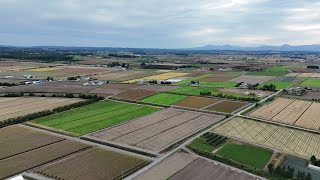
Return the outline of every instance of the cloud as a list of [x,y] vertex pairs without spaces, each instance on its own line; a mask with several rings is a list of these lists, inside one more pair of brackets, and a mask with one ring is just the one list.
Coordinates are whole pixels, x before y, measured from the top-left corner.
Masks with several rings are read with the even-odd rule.
[[110,46],[175,48],[199,46],[209,44],[261,45],[265,44],[306,43],[320,43],[319,38],[314,37],[320,29],[320,19],[319,15],[320,3],[315,0],[301,1],[282,0],[281,2],[274,0],[203,0],[199,1],[189,0],[137,0],[133,1],[125,0],[110,1],[100,0],[57,0],[53,1],[33,0],[0,0],[0,44],[27,45],[61,45],[84,46]]

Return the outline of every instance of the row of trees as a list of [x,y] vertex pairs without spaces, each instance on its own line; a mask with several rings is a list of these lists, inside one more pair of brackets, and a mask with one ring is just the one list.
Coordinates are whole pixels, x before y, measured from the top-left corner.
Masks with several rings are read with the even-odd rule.
[[[292,179],[294,178],[294,174],[295,170],[293,167],[287,166],[281,166],[283,167],[277,166],[275,169],[274,164],[270,163],[268,166],[268,171],[270,174],[274,174],[280,177],[283,177]],[[311,180],[312,178],[311,174],[310,173],[306,174],[305,172],[298,171],[297,174],[296,179],[299,180]]]
[[263,84],[263,88],[262,86],[261,90],[272,91],[276,91],[276,86],[274,84],[270,84],[270,85],[265,84],[264,86]]
[[0,86],[6,86],[10,87],[15,86],[19,86],[17,84],[13,83],[6,82],[2,83],[0,81]]
[[[79,96],[77,97],[84,99],[93,99],[102,100],[105,98],[101,96],[100,96],[93,94],[95,95],[87,94],[79,94]],[[64,94],[52,94],[51,97],[59,97],[72,98],[76,98],[75,94],[71,93],[68,93]],[[21,92],[19,93],[10,93],[3,95],[6,97],[21,97],[26,95],[25,93]],[[28,93],[28,96],[36,96],[36,94],[34,93]],[[47,95],[45,94],[41,94],[40,97],[47,97]]]

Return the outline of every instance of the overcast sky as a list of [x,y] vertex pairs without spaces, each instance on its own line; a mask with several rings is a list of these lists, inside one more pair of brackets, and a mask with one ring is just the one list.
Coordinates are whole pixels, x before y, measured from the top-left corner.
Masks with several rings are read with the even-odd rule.
[[208,44],[217,45],[228,44],[246,46],[290,44],[294,45],[309,44],[320,44],[320,0],[315,0],[0,0],[0,44],[13,45],[54,45],[77,46],[132,47],[161,48],[179,48],[203,46]]

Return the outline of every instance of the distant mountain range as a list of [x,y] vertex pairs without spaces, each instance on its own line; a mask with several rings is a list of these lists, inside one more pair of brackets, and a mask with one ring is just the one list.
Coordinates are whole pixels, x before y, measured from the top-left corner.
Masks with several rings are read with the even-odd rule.
[[187,49],[189,50],[230,50],[249,51],[307,51],[320,52],[320,44],[306,45],[293,46],[286,44],[285,45],[279,46],[267,46],[249,47],[236,46],[228,45],[208,45],[200,47],[190,48]]
[[221,45],[208,45],[200,47],[188,48],[167,49],[147,48],[135,48],[113,47],[88,47],[66,46],[23,46],[1,45],[0,43],[0,48],[31,48],[52,49],[120,49],[118,50],[125,49],[139,49],[160,50],[184,50],[202,51],[200,50],[209,51],[229,51],[227,50],[234,51],[280,51],[278,52],[288,51],[315,52],[320,52],[320,44],[306,45],[302,45],[292,46],[287,44],[280,46],[269,46],[247,47],[243,46]]

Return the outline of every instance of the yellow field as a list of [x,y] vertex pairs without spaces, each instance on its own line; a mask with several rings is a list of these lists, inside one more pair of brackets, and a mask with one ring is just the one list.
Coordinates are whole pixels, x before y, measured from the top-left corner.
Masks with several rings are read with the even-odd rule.
[[32,69],[29,71],[36,72],[45,72],[50,71],[61,70],[65,68],[38,68],[36,69]]
[[320,135],[307,132],[279,126],[237,117],[237,118],[232,119],[212,130],[215,133],[223,135],[228,137],[242,140],[251,143],[256,144],[280,151],[281,152],[309,159],[313,155],[319,158],[320,154]]
[[302,73],[296,76],[297,77],[309,77],[313,75],[313,73]]
[[157,70],[157,72],[171,72],[173,70]]
[[149,76],[143,78],[135,79],[123,82],[126,83],[132,83],[143,80],[165,80],[170,79],[176,77],[187,75],[190,73],[178,73],[172,72],[168,72],[166,73],[161,74],[157,75]]

